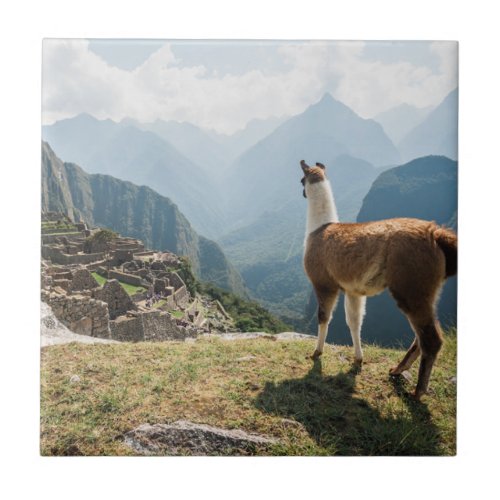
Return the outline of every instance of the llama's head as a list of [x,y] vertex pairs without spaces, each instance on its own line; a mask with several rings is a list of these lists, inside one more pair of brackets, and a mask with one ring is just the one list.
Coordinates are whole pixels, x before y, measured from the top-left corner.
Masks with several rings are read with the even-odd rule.
[[326,181],[325,166],[322,164],[317,162],[315,166],[309,167],[304,160],[301,160],[300,165],[303,171],[304,175],[301,180],[301,182],[304,187],[303,192],[303,197],[307,198],[306,190],[308,185],[316,183]]

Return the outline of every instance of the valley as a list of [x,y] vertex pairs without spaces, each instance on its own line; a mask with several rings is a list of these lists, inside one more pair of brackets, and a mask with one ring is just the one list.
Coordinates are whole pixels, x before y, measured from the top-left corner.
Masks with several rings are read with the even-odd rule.
[[[328,93],[300,114],[287,118],[256,122],[232,136],[225,137],[187,123],[165,122],[141,123],[126,118],[119,123],[81,115],[44,127],[44,155],[54,166],[43,182],[47,210],[63,210],[71,217],[111,228],[125,235],[142,239],[150,248],[167,248],[190,259],[196,277],[244,297],[251,297],[298,330],[315,333],[315,300],[302,266],[306,203],[301,193],[299,160],[320,161],[326,165],[341,221],[352,222],[399,216],[421,217],[456,227],[456,191],[457,175],[456,142],[450,141],[454,133],[447,124],[456,122],[456,89],[434,109],[416,110],[403,107],[377,119],[364,119]],[[392,299],[383,295],[370,300],[363,338],[386,345],[408,342],[412,334],[398,309],[391,310]],[[444,290],[439,316],[451,326],[456,320],[456,280]],[[339,302],[329,341],[351,343],[343,318],[343,306]]]

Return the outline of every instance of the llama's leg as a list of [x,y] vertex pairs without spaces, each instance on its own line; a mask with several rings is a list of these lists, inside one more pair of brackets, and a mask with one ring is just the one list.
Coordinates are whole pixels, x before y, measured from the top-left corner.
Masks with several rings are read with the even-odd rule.
[[363,354],[361,344],[361,336],[360,336],[363,319],[365,313],[366,297],[346,294],[345,297],[345,307],[346,321],[350,331],[353,343],[355,355],[355,360],[357,363],[361,363],[363,359]]
[[408,286],[396,288],[389,288],[399,307],[406,315],[416,335],[416,340],[401,363],[395,369],[393,374],[401,373],[398,368],[408,366],[421,354],[421,359],[415,397],[418,401],[427,391],[433,365],[443,342],[440,325],[436,318],[435,308],[434,304],[439,291],[439,283],[434,290],[427,286],[420,289]]
[[414,341],[401,362],[395,367],[390,370],[390,375],[400,375],[404,371],[410,369],[414,362],[420,355],[420,348],[416,337]]
[[338,289],[315,289],[318,302],[318,335],[316,348],[311,358],[316,360],[323,353],[324,345],[328,330],[328,326],[338,299],[339,290]]
[[432,368],[437,357],[438,353],[441,348],[443,341],[441,330],[439,323],[433,316],[425,318],[411,318],[411,322],[418,333],[418,340],[422,356],[420,364],[417,384],[415,392],[415,397],[418,401],[427,391]]

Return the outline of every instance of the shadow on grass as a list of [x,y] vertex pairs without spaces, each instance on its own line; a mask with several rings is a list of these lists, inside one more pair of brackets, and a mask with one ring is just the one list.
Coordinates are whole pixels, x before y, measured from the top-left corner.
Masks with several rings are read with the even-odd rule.
[[414,401],[405,391],[401,381],[394,380],[394,388],[405,405],[388,411],[393,416],[382,416],[378,410],[369,405],[366,401],[354,396],[356,377],[360,371],[359,367],[354,366],[347,372],[332,376],[323,376],[321,360],[317,360],[306,376],[300,379],[292,379],[277,383],[268,382],[255,401],[256,407],[268,413],[300,422],[317,445],[330,455],[356,456],[419,455],[439,455],[443,454],[440,444],[439,433],[425,404]]

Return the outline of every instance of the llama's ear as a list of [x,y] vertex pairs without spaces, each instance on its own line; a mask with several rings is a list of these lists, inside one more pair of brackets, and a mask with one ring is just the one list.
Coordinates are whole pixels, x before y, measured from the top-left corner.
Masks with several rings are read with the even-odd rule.
[[316,166],[320,167],[322,170],[325,170],[325,167],[322,163],[316,162]]
[[302,169],[305,174],[307,174],[310,168],[303,159],[300,163]]

